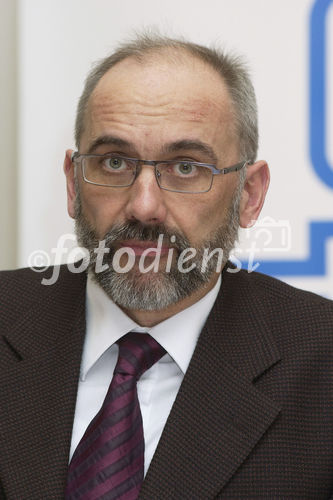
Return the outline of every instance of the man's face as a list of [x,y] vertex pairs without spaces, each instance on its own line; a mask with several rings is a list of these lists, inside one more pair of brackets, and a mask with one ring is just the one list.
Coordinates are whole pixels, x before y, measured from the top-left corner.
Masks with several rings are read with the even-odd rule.
[[[200,162],[216,164],[219,169],[239,162],[238,145],[230,100],[224,84],[215,72],[201,62],[181,56],[178,63],[157,56],[142,64],[130,59],[120,62],[102,78],[91,96],[86,115],[85,127],[80,146],[80,153],[116,153],[124,156],[150,160],[185,159]],[[166,191],[158,187],[152,166],[143,165],[139,175],[132,186],[124,188],[115,188],[96,186],[84,182],[79,171],[77,181],[80,196],[76,203],[76,215],[74,205],[69,203],[70,215],[78,217],[78,234],[86,245],[91,245],[95,238],[104,239],[111,229],[109,241],[114,250],[123,246],[130,247],[138,258],[146,247],[156,246],[156,228],[167,233],[166,243],[163,247],[159,272],[165,269],[168,249],[172,247],[169,236],[176,234],[183,244],[201,250],[205,244],[226,245],[228,253],[237,235],[239,203],[234,198],[239,180],[238,173],[215,176],[211,191],[199,194],[185,194]],[[166,273],[149,273],[139,277],[137,266],[132,272],[122,276],[123,283],[131,281],[143,283],[154,290],[154,283],[162,284]],[[199,287],[208,282],[210,287],[216,282],[217,274],[211,272],[202,279],[188,287],[184,293],[192,293],[194,287]],[[166,307],[181,298],[179,291],[168,301],[161,301],[163,290],[158,301],[150,304],[150,308]],[[186,281],[187,277],[174,275],[175,281]],[[144,301],[139,297],[133,308],[138,308]],[[170,290],[166,288],[164,293],[170,295]],[[129,308],[130,304],[119,304]],[[118,232],[111,232],[115,226]],[[175,245],[177,251],[177,237]]]

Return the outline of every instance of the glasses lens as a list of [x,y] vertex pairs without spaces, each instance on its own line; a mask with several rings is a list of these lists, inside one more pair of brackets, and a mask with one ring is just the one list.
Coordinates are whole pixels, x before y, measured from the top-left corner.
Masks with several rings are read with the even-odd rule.
[[131,185],[135,177],[135,163],[126,158],[106,155],[108,156],[92,156],[84,157],[82,161],[84,177],[86,181],[97,184],[114,187],[123,187]]
[[158,165],[159,181],[160,187],[168,190],[181,192],[198,193],[207,191],[210,189],[212,182],[212,171],[207,167],[198,165],[192,162],[181,161],[170,164],[162,163]]

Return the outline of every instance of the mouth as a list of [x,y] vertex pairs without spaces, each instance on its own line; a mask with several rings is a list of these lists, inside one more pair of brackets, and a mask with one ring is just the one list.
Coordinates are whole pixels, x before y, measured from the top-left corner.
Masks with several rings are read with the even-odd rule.
[[124,248],[130,248],[134,253],[134,255],[139,257],[144,254],[144,256],[150,257],[154,257],[158,255],[162,257],[167,255],[172,247],[167,245],[162,245],[156,241],[151,241],[129,240],[125,240],[127,241],[122,241],[117,244],[117,249]]

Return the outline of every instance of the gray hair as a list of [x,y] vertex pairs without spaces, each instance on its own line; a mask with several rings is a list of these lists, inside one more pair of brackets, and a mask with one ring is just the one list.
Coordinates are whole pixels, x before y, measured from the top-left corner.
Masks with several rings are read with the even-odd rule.
[[[100,80],[106,72],[118,63],[131,56],[140,62],[144,61],[146,55],[160,52],[166,49],[172,49],[176,51],[182,51],[206,63],[220,74],[229,92],[234,110],[236,130],[238,137],[241,160],[255,162],[258,146],[258,132],[256,99],[254,89],[246,67],[239,57],[228,55],[216,48],[210,48],[180,39],[175,39],[156,34],[144,33],[129,42],[120,45],[116,51],[96,64],[86,78],[83,92],[79,100],[77,111],[75,129],[75,138],[78,149],[80,144],[80,139],[84,130],[85,114],[90,96]],[[245,168],[241,172],[245,174]]]

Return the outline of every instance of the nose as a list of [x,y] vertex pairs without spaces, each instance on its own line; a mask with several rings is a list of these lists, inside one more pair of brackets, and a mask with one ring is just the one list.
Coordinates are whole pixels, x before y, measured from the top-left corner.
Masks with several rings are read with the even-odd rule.
[[165,222],[167,210],[164,200],[164,192],[159,187],[156,180],[153,166],[143,165],[134,183],[129,189],[129,198],[125,210],[126,219],[132,221],[137,220],[144,224],[160,224]]

